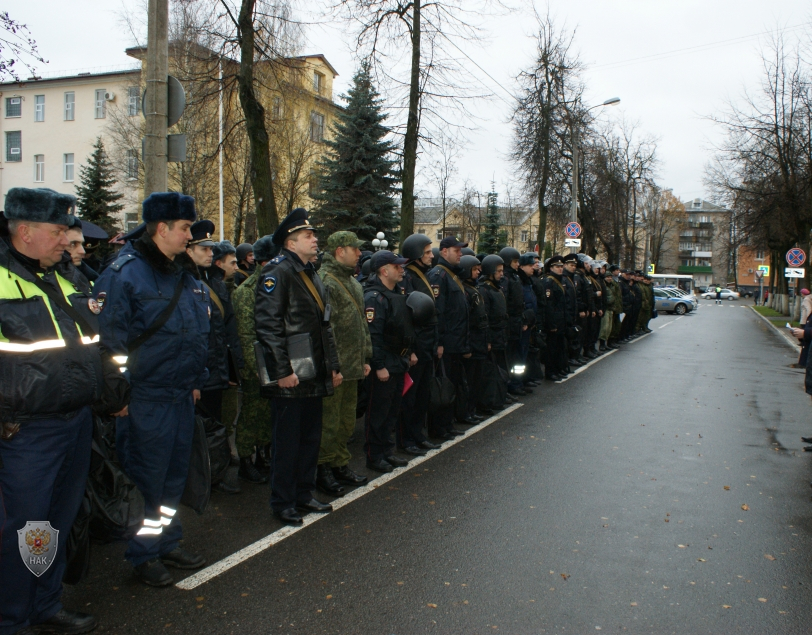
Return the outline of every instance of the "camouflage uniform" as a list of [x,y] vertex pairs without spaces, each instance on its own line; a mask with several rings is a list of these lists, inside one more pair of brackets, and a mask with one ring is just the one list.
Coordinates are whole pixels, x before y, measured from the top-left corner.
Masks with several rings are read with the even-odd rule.
[[262,269],[258,267],[233,293],[232,302],[237,322],[238,333],[244,351],[245,365],[243,371],[242,392],[242,404],[236,432],[236,446],[240,458],[246,458],[252,455],[255,447],[262,447],[272,440],[272,426],[270,401],[260,396],[260,390],[253,344],[256,339],[254,315],[255,301],[255,291]]
[[362,244],[353,232],[337,232],[329,237],[325,254],[319,273],[324,285],[329,291],[329,298],[332,309],[331,324],[337,349],[343,382],[335,391],[334,396],[323,398],[323,424],[318,464],[336,467],[346,466],[351,458],[347,443],[355,428],[358,384],[364,379],[364,366],[372,356],[372,346],[366,319],[364,315],[364,298],[362,286],[353,277],[354,269],[338,263],[331,254],[338,246],[352,246]]
[[653,291],[651,285],[646,282],[641,282],[640,286],[642,293],[642,305],[636,326],[638,330],[648,331],[648,324],[651,318],[653,305]]
[[612,297],[611,318],[611,326],[607,340],[615,340],[619,338],[621,325],[619,316],[624,312],[623,308],[622,291],[616,278],[610,275],[606,277],[607,288],[611,290]]

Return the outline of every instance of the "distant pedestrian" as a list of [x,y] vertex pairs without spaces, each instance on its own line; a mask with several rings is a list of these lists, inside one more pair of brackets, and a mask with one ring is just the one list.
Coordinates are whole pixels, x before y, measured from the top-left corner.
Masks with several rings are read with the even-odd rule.
[[717,285],[715,289],[716,296],[715,303],[715,304],[720,305],[722,304],[721,289],[721,287]]

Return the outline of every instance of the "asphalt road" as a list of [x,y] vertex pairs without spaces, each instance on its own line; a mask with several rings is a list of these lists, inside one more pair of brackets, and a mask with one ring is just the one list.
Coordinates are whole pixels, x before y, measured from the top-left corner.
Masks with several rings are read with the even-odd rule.
[[[519,408],[368,493],[191,590],[145,588],[133,579],[120,544],[95,545],[89,578],[65,594],[66,605],[96,613],[104,633],[259,633],[407,635],[422,633],[480,634],[489,633],[809,633],[812,515],[809,454],[802,453],[801,435],[812,434],[802,372],[791,368],[795,353],[744,304],[703,302],[699,312],[682,317],[662,316],[652,322],[653,333],[602,359],[563,384],[544,384]],[[203,552],[211,565],[281,528],[268,512],[268,487],[244,485],[241,496],[214,496],[212,507],[201,517],[182,509],[187,548]]]

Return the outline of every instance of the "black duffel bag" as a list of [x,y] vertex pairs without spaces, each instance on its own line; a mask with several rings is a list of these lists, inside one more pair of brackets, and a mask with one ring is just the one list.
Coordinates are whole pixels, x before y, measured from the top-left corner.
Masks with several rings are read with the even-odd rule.
[[65,544],[66,560],[66,567],[63,577],[63,583],[71,585],[78,584],[86,575],[89,569],[90,557],[90,521],[92,513],[92,506],[89,496],[86,492]]
[[211,484],[212,468],[206,431],[206,426],[204,418],[196,415],[191,453],[185,489],[180,502],[193,510],[198,514],[202,516],[208,505],[211,493]]
[[493,410],[501,410],[507,397],[509,376],[507,372],[496,363],[490,355],[482,364],[480,379],[480,384],[478,388],[478,405],[483,408]]
[[210,460],[211,486],[223,480],[230,465],[231,454],[226,427],[208,412],[200,402],[196,405],[197,411],[196,417],[203,419]]
[[456,388],[446,374],[444,362],[441,358],[439,364],[440,374],[438,375],[435,368],[435,374],[431,381],[431,395],[430,404],[432,409],[436,410],[450,407],[454,404],[456,397]]

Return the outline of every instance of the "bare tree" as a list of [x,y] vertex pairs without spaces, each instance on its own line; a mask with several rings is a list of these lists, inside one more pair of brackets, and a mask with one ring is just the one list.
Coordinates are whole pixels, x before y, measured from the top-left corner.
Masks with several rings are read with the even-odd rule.
[[446,221],[450,196],[450,189],[457,173],[456,161],[460,153],[461,142],[441,130],[431,141],[433,145],[434,157],[428,167],[430,178],[438,192],[442,210],[442,231],[444,237],[446,230]]
[[17,71],[18,62],[34,75],[35,71],[34,63],[38,62],[45,64],[49,63],[39,53],[36,42],[31,36],[27,26],[11,18],[7,11],[0,11],[0,82],[9,77],[15,81],[20,81],[20,77]]

